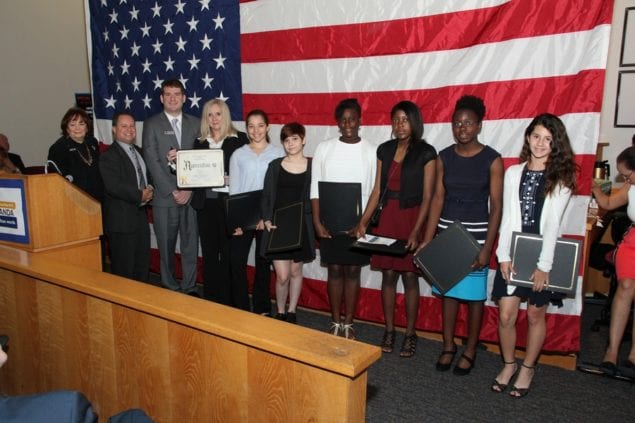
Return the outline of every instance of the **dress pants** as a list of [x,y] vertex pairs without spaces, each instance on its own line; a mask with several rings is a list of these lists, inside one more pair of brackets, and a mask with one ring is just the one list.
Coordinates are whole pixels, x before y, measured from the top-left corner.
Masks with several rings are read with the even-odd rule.
[[149,225],[146,220],[144,224],[140,224],[135,232],[127,233],[107,231],[107,233],[111,264],[111,272],[116,275],[144,282],[148,281],[150,262],[150,232]]
[[205,200],[204,208],[197,211],[198,227],[202,251],[203,273],[204,278],[203,295],[206,299],[226,305],[232,305],[231,292],[230,267],[229,257],[230,239],[227,233],[224,206],[225,194],[217,198],[209,198]]
[[246,273],[246,268],[248,256],[254,235],[256,239],[255,253],[255,277],[252,296],[253,306],[253,311],[259,314],[271,312],[271,305],[269,292],[271,271],[270,266],[270,262],[259,254],[262,235],[262,231],[248,230],[241,236],[233,236],[230,240],[232,293],[232,301],[234,306],[241,309],[249,311],[248,283]]
[[[197,272],[198,246],[198,236],[196,211],[188,204],[183,206],[173,207],[167,207],[153,206],[153,225],[160,256],[160,262],[161,284],[168,289],[188,293],[195,291],[195,287]],[[180,248],[182,268],[182,284],[178,283],[175,278],[175,252],[177,235],[180,239]]]

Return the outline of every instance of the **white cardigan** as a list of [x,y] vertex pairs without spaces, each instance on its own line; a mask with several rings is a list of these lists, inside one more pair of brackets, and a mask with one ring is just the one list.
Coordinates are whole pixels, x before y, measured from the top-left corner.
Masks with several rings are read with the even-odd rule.
[[[521,177],[527,162],[511,166],[505,172],[504,183],[503,210],[501,223],[499,231],[499,239],[496,253],[500,262],[511,262],[511,244],[512,232],[522,230],[522,221],[519,192]],[[543,243],[537,266],[542,271],[548,272],[552,269],[554,251],[557,239],[561,234],[561,222],[571,195],[571,190],[559,184],[550,195],[546,195],[540,218],[540,230],[543,237]]]

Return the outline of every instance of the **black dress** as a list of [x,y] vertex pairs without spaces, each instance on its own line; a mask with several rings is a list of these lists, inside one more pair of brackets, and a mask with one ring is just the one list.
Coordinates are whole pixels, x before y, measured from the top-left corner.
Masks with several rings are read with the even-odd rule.
[[[540,234],[540,220],[545,200],[544,189],[545,184],[544,171],[532,171],[525,169],[522,174],[521,181],[519,188],[519,193],[522,222],[522,233]],[[492,292],[492,298],[497,299],[507,296],[516,296],[528,300],[529,304],[540,307],[550,303],[562,308],[563,302],[564,294],[546,290],[539,292],[534,291],[529,287],[516,287],[514,291],[510,294],[507,293],[507,285],[503,277],[499,266],[494,279],[494,284]]]
[[[304,200],[304,191],[306,171],[298,174],[291,173],[284,169],[284,167],[280,166],[276,191],[276,199],[274,209],[278,209],[297,202]],[[306,219],[303,223],[303,229],[300,249],[285,252],[266,254],[266,258],[270,260],[292,260],[295,262],[309,262],[313,260],[313,255],[309,241]]]

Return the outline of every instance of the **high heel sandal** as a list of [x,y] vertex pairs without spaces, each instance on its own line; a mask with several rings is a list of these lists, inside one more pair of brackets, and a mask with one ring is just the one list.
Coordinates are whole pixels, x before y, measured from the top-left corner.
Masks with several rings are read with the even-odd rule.
[[[527,388],[519,388],[514,385],[514,387],[513,385],[509,394],[511,397],[516,399],[525,397],[529,393],[530,387],[530,386],[525,387]],[[530,370],[534,370],[534,375],[535,373],[535,365],[533,366],[528,366],[521,362],[521,366],[525,368]],[[532,378],[530,381],[530,385],[533,380],[533,376],[532,374]]]
[[343,328],[341,323],[331,322],[331,325],[328,332],[335,336],[339,336]]
[[383,335],[381,343],[381,347],[382,351],[386,353],[390,353],[393,352],[396,333],[397,332],[393,329],[392,331],[388,331],[386,330]]
[[507,388],[511,380],[515,375],[518,369],[518,365],[517,365],[516,361],[507,362],[503,361],[504,365],[514,365],[514,371],[511,376],[505,384],[501,383],[495,378],[490,388],[492,392],[499,393],[500,393],[504,392]]
[[402,346],[400,350],[400,357],[407,358],[411,357],[415,354],[418,338],[417,334],[414,333],[409,335],[405,335],[404,340]]
[[[452,350],[448,351],[446,350],[442,351],[435,366],[437,371],[446,371],[450,369],[455,356],[457,352],[457,348],[455,344]],[[447,363],[442,363],[441,360],[444,356],[451,356],[450,361]]]
[[343,334],[342,336],[350,340],[355,340],[355,333],[352,322],[351,324],[341,324],[341,329]]

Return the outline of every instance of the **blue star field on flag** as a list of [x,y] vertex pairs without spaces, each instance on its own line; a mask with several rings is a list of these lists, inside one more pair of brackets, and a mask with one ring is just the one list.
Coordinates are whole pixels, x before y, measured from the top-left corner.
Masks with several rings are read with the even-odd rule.
[[233,120],[242,120],[239,1],[233,0],[187,0],[169,1],[147,0],[89,0],[92,55],[93,107],[97,119],[110,119],[116,111],[130,111],[138,122],[162,110],[159,97],[161,83],[168,79],[178,79],[185,85],[187,98],[184,108],[185,112],[199,117],[204,103],[213,98],[220,98],[226,101],[230,108]]

